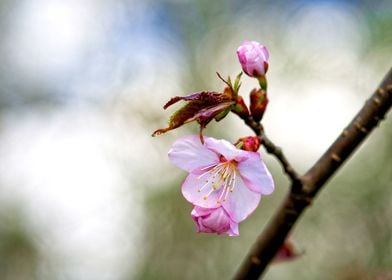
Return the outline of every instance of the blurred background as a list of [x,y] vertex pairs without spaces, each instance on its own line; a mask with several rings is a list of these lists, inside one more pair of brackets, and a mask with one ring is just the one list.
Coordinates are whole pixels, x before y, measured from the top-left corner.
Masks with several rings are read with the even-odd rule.
[[[182,95],[201,90],[222,90],[223,86],[214,73],[235,76],[241,70],[234,50],[246,39],[259,41],[268,47],[271,56],[268,76],[270,104],[264,120],[267,135],[282,148],[293,164],[302,174],[310,167],[350,120],[377,86],[392,64],[392,1],[314,1],[166,0],[156,1],[67,0],[1,0],[0,8],[0,280],[26,279],[228,279],[235,272],[254,240],[278,206],[288,188],[288,182],[274,158],[261,151],[275,179],[277,188],[274,194],[264,198],[258,209],[240,225],[240,238],[198,234],[190,217],[191,205],[181,196],[180,186],[186,174],[169,163],[166,152],[177,137],[199,131],[194,123],[156,138],[150,136],[155,129],[165,127],[167,118],[176,108],[165,111],[161,107],[171,96]],[[390,118],[385,120],[321,193],[315,203],[304,215],[292,235],[294,241],[305,254],[295,261],[271,266],[265,279],[375,279],[392,276],[392,122]],[[205,135],[234,140],[252,134],[235,115],[230,115],[219,123],[210,123]],[[256,82],[244,76],[242,90],[245,100]]]

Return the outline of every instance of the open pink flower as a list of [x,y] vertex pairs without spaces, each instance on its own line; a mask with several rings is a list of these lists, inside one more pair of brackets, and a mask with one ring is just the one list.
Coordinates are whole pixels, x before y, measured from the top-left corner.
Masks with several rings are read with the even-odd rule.
[[240,150],[227,141],[206,137],[204,145],[200,142],[199,136],[194,135],[179,138],[173,145],[168,154],[172,163],[189,173],[185,181],[182,186],[182,193],[187,200],[196,206],[203,208],[214,209],[222,207],[234,223],[238,223],[242,221],[254,211],[258,204],[262,195],[268,195],[272,193],[274,189],[274,185],[272,177],[270,173],[261,159],[260,154],[256,152]]
[[253,77],[258,77],[263,76],[267,73],[268,65],[269,54],[267,48],[259,43],[255,41],[244,41],[241,45],[237,50],[237,55],[241,64],[243,70],[248,76]]
[[192,217],[196,223],[198,233],[199,232],[212,233],[223,234],[227,234],[230,236],[238,236],[239,234],[238,227],[238,223],[234,222],[223,207],[215,208],[204,208],[195,206],[191,213]]

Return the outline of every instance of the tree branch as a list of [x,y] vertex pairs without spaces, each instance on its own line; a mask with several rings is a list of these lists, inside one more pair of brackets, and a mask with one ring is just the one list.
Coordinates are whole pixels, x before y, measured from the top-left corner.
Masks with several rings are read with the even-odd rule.
[[263,126],[258,122],[253,119],[252,116],[248,116],[244,121],[255,133],[259,138],[262,144],[268,153],[273,154],[278,160],[282,166],[283,169],[293,183],[292,186],[295,188],[300,185],[300,178],[299,176],[292,166],[288,161],[283,152],[281,148],[275,145],[265,134]]
[[[370,133],[384,117],[392,105],[392,68],[390,70],[374,94],[368,100],[356,116],[330,147],[299,181],[297,187],[293,187],[274,216],[270,221],[264,231],[257,239],[252,248],[239,269],[234,279],[258,279],[281,247],[288,234],[304,210],[311,202],[314,197],[325,184],[328,180],[349,157],[359,145]],[[259,135],[255,129],[251,126],[257,135]]]

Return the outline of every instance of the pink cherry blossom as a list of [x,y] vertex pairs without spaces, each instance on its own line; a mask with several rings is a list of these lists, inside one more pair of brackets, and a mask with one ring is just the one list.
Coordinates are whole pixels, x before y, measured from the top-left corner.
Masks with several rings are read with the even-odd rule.
[[210,209],[222,208],[228,215],[233,223],[239,223],[249,216],[255,209],[258,205],[262,195],[268,195],[272,193],[274,189],[274,183],[271,175],[261,158],[258,152],[239,150],[232,144],[224,140],[219,140],[208,137],[204,138],[204,146],[197,135],[193,135],[183,137],[175,141],[171,149],[168,154],[170,159],[173,164],[189,173],[182,186],[182,193],[187,200],[198,207]]
[[191,213],[192,217],[196,223],[198,233],[199,232],[212,233],[223,234],[227,234],[230,236],[238,236],[239,234],[238,227],[238,223],[234,222],[223,207],[213,208],[204,208],[195,206]]
[[253,77],[258,77],[263,76],[267,73],[268,65],[269,54],[267,48],[259,43],[255,41],[244,41],[237,50],[237,55],[241,64],[243,70],[248,76]]

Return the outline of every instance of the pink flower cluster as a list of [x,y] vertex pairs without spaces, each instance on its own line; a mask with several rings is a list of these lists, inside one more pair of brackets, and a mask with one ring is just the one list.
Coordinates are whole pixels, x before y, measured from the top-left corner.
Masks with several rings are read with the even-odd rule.
[[168,155],[173,164],[189,173],[182,186],[182,192],[185,198],[195,206],[191,214],[197,226],[199,232],[226,234],[233,236],[239,235],[238,224],[245,219],[256,209],[262,196],[271,194],[274,189],[274,183],[271,175],[261,158],[259,152],[247,151],[238,149],[232,144],[224,140],[219,140],[205,136],[203,145],[197,135],[183,137],[175,141]]
[[254,41],[245,41],[236,51],[243,70],[248,76],[257,78],[261,88],[252,90],[250,97],[250,112],[242,97],[238,93],[241,83],[241,72],[232,84],[230,76],[226,81],[218,74],[226,85],[224,92],[206,91],[197,92],[186,96],[176,96],[172,98],[165,104],[164,109],[180,101],[184,101],[186,103],[170,117],[168,127],[156,130],[152,136],[156,136],[195,120],[200,126],[200,136],[195,135],[183,137],[176,140],[168,154],[173,164],[189,173],[182,186],[182,192],[186,200],[193,204],[192,217],[196,224],[198,232],[225,234],[232,236],[239,235],[238,224],[249,216],[257,207],[262,196],[271,194],[274,189],[274,183],[271,175],[257,151],[261,143],[258,137],[243,137],[234,145],[226,141],[202,136],[202,130],[213,120],[220,121],[231,111],[244,120],[251,118],[256,122],[260,122],[268,104],[266,74],[268,67],[269,53],[264,46]]

